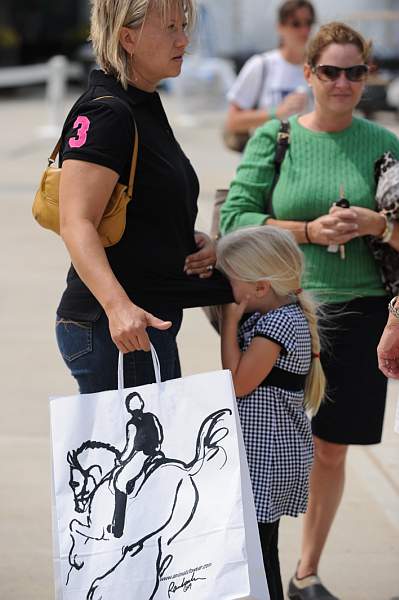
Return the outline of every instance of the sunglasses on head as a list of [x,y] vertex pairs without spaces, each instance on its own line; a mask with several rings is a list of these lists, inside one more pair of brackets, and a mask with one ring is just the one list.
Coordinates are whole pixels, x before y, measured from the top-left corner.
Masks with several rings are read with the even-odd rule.
[[290,26],[296,29],[302,28],[307,27],[305,28],[310,28],[313,26],[314,22],[312,19],[302,21],[295,19],[289,23],[287,24]]
[[341,72],[344,72],[347,79],[352,82],[357,82],[364,81],[369,71],[368,65],[362,64],[344,68],[336,66],[320,64],[312,67],[312,72],[322,81],[335,81],[339,79]]

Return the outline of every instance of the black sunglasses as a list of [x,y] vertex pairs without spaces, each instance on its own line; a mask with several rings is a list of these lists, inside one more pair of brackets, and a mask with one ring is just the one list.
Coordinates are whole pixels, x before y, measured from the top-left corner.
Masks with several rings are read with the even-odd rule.
[[311,19],[302,21],[295,19],[294,20],[286,24],[296,29],[298,29],[304,27],[310,28],[313,26],[314,22],[315,21]]
[[365,80],[369,71],[368,65],[362,64],[344,68],[336,66],[320,64],[312,67],[312,72],[322,81],[335,81],[339,79],[341,72],[345,73],[347,79],[352,82],[359,82]]

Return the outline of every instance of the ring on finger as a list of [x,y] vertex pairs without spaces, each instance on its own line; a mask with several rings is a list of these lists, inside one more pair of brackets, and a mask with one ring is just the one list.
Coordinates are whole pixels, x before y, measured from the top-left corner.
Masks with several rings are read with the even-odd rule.
[[206,268],[207,271],[213,271],[214,268],[213,265],[208,265]]

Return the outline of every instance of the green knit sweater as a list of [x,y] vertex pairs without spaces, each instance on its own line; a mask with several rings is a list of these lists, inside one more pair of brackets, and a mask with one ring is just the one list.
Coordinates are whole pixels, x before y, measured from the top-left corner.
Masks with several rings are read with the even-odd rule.
[[[375,209],[374,161],[389,150],[399,159],[399,140],[394,134],[371,122],[355,117],[350,127],[342,131],[333,133],[315,132],[305,128],[298,123],[297,117],[292,117],[290,146],[282,165],[280,178],[273,194],[273,208],[276,218],[281,220],[310,221],[328,212],[333,202],[338,199],[341,183],[344,188],[345,196],[352,205]],[[301,245],[306,261],[306,269],[302,286],[315,293],[322,302],[341,302],[357,297],[385,295],[378,268],[364,238],[358,238],[346,243],[346,259],[342,260],[339,253],[330,253],[325,246],[310,244]],[[248,225],[262,225],[265,221],[265,200],[273,179],[274,169],[273,165],[279,121],[273,120],[259,128],[249,143],[221,211],[221,227],[223,234]]]

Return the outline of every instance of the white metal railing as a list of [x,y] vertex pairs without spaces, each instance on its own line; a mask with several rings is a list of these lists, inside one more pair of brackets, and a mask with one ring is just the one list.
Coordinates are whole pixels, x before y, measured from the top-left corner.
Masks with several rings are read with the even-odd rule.
[[69,77],[81,77],[83,73],[83,67],[77,63],[69,62],[65,56],[58,55],[53,57],[46,63],[32,65],[0,68],[0,88],[9,87],[16,87],[35,84],[36,83],[46,83],[46,97],[48,108],[48,123],[44,126],[40,127],[39,132],[40,136],[51,137],[58,135],[63,122],[64,114],[64,108],[63,104],[66,93],[66,84]]

